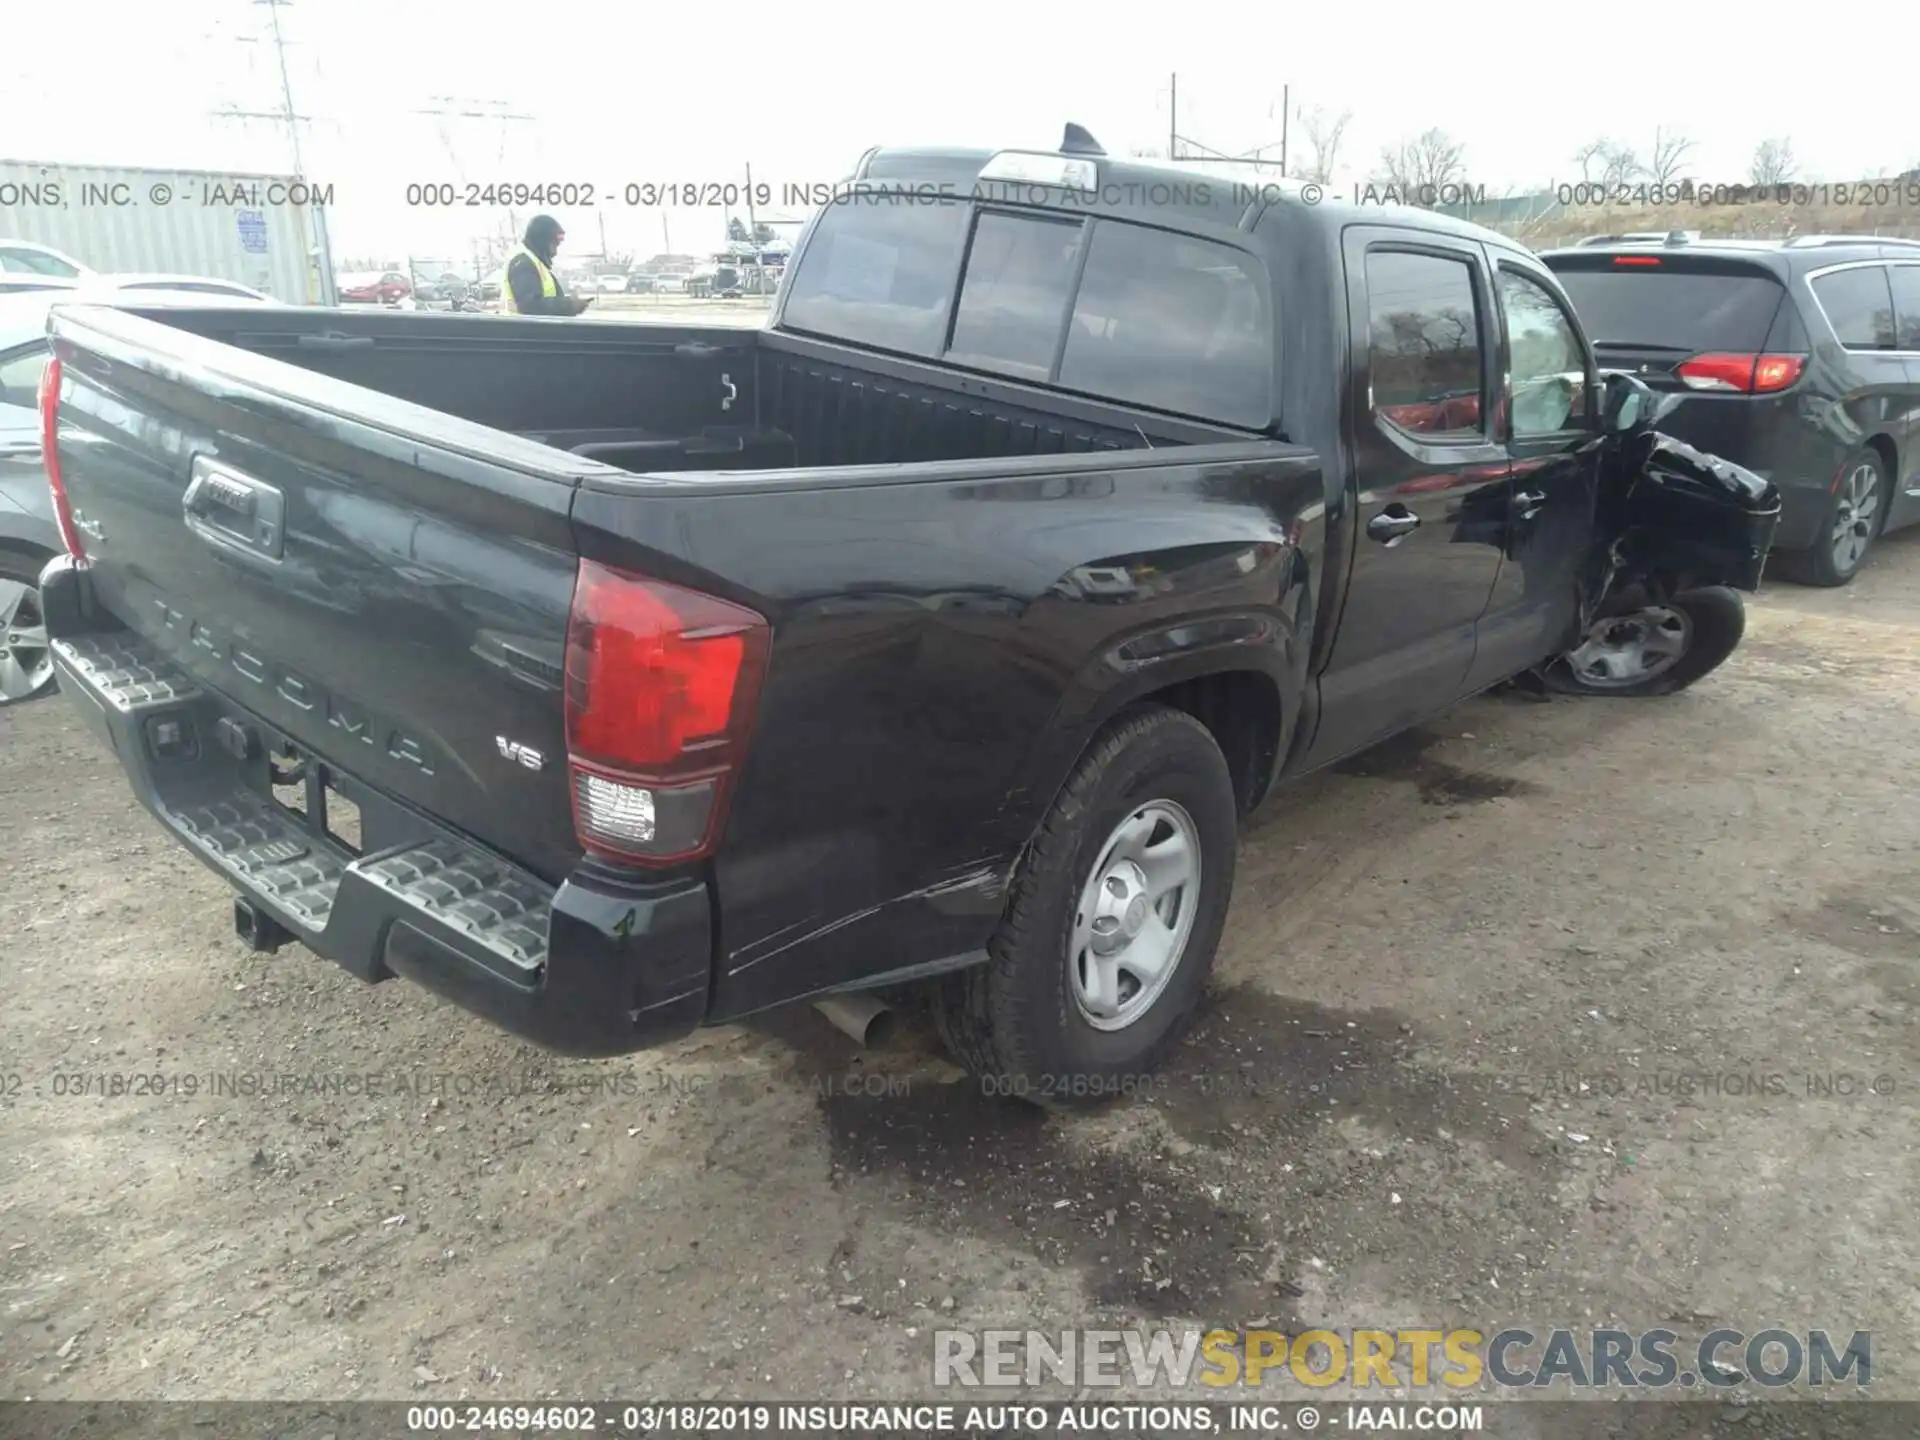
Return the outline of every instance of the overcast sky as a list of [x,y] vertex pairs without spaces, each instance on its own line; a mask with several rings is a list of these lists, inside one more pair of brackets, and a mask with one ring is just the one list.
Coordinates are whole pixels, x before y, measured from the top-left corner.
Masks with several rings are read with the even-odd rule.
[[[1695,138],[1695,178],[1736,182],[1762,137],[1789,135],[1806,177],[1858,178],[1920,163],[1912,96],[1860,41],[1920,33],[1910,0],[1863,0],[1834,13],[1844,24],[1776,23],[1718,6],[1607,7],[1539,4],[1258,6],[1191,0],[1173,7],[1048,7],[988,0],[948,9],[829,0],[806,4],[672,8],[573,0],[543,0],[509,23],[510,6],[450,7],[413,0],[292,0],[280,10],[307,174],[335,186],[334,254],[464,253],[459,239],[488,217],[408,209],[409,181],[573,181],[616,190],[627,182],[724,181],[832,182],[872,143],[1052,147],[1067,119],[1083,123],[1112,154],[1167,143],[1169,74],[1177,72],[1181,136],[1228,153],[1279,145],[1284,85],[1294,107],[1352,111],[1339,169],[1347,182],[1365,177],[1383,145],[1433,125],[1464,141],[1469,177],[1494,193],[1579,178],[1572,152],[1602,133],[1648,151],[1658,125]],[[67,0],[43,5],[10,4],[0,56],[0,158],[263,171],[291,169],[286,127],[211,119],[219,108],[278,109],[280,89],[263,4],[250,0]],[[717,209],[631,210],[617,197],[599,213],[559,211],[574,251],[597,248],[600,223],[615,248],[707,250],[723,238]],[[531,120],[438,119],[417,113],[446,101],[483,101]]]

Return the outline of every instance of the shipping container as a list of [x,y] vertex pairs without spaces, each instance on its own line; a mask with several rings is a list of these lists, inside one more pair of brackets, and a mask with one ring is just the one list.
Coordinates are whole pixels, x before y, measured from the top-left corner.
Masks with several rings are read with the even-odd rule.
[[291,176],[91,166],[0,160],[0,239],[21,239],[50,246],[99,271],[198,275],[229,280],[258,289],[286,303],[331,305],[336,300],[325,220],[332,186],[306,183]]

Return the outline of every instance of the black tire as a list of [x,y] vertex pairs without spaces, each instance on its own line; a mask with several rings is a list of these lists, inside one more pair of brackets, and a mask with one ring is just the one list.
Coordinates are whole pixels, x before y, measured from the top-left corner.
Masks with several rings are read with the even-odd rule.
[[[49,556],[31,555],[20,551],[0,549],[0,581],[16,582],[28,587],[27,604],[39,630],[44,634],[44,616],[39,607],[38,577]],[[27,693],[9,696],[4,677],[0,677],[0,708],[27,703],[47,697],[57,689],[57,680],[48,664],[45,679]],[[11,633],[0,630],[0,666],[5,666],[15,654]],[[44,650],[36,649],[33,654],[44,657]],[[10,617],[0,613],[0,624]],[[0,602],[0,612],[4,612],[5,604]]]
[[[1839,479],[1823,512],[1816,543],[1806,550],[1776,552],[1770,557],[1769,572],[1804,585],[1833,589],[1849,584],[1857,576],[1882,529],[1892,496],[1887,464],[1874,448],[1861,448],[1850,455],[1842,465]],[[1843,521],[1843,511],[1855,504],[1854,477],[1864,470],[1872,473],[1874,509],[1863,533],[1857,533],[1858,545],[1847,559],[1836,554],[1835,531]]]
[[[1015,875],[1002,922],[989,945],[989,963],[944,978],[933,991],[934,1020],[947,1046],[991,1093],[1024,1098],[1043,1106],[1065,1108],[1092,1105],[1130,1092],[1177,1040],[1200,998],[1225,922],[1237,854],[1237,804],[1227,764],[1210,732],[1186,712],[1144,705],[1118,718],[1090,746],[1039,827]],[[1117,826],[1156,800],[1181,806],[1197,834],[1200,867],[1191,928],[1163,987],[1124,1029],[1095,1029],[1076,1001],[1069,975],[1069,951],[1077,904]]]
[[[1725,587],[1706,587],[1685,592],[1652,609],[1681,613],[1687,631],[1683,650],[1671,664],[1637,683],[1602,684],[1587,680],[1571,663],[1578,650],[1549,663],[1539,672],[1549,688],[1561,693],[1619,698],[1638,698],[1679,693],[1718,668],[1736,649],[1744,633],[1745,609],[1739,593]],[[1631,616],[1615,617],[1617,621],[1635,621],[1646,612],[1634,612]]]

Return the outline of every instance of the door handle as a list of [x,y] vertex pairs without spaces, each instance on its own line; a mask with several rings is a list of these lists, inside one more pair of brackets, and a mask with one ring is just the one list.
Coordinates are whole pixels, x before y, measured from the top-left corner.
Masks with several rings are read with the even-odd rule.
[[1418,528],[1421,523],[1420,517],[1409,512],[1403,507],[1396,505],[1374,516],[1367,524],[1366,531],[1369,538],[1391,546]]
[[1526,520],[1533,518],[1548,499],[1546,492],[1536,491],[1525,491],[1514,496],[1514,503],[1519,512],[1519,519]]

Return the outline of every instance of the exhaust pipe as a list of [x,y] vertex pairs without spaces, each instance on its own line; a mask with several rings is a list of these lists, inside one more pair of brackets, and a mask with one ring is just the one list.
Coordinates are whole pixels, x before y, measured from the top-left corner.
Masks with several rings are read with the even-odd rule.
[[895,1015],[891,1008],[866,994],[855,992],[830,996],[814,1002],[814,1006],[829,1022],[864,1048],[874,1048],[884,1044],[891,1036],[895,1027]]
[[272,953],[294,940],[293,933],[274,918],[244,898],[235,898],[233,914],[235,934],[254,954]]

